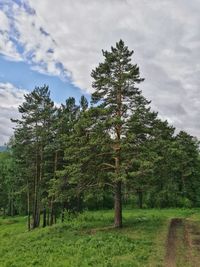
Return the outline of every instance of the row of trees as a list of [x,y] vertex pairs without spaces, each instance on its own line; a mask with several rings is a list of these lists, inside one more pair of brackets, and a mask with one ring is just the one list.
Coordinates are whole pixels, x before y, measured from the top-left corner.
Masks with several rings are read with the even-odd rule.
[[16,126],[14,136],[10,142],[10,150],[1,154],[0,180],[0,204],[5,213],[12,215],[16,213],[28,213],[28,229],[40,226],[41,213],[43,213],[43,226],[50,225],[56,222],[56,218],[60,215],[64,218],[64,211],[80,211],[84,208],[105,208],[114,206],[114,227],[122,227],[122,204],[132,202],[137,194],[139,207],[144,205],[150,207],[187,206],[198,206],[200,202],[200,197],[198,193],[200,186],[200,173],[199,144],[197,140],[183,131],[175,135],[175,128],[159,118],[149,107],[150,102],[144,98],[138,86],[144,79],[140,78],[139,66],[131,63],[132,53],[121,39],[110,51],[103,51],[104,60],[92,73],[94,93],[92,94],[90,106],[85,96],[81,97],[78,105],[73,97],[69,98],[60,107],[56,107],[50,97],[49,86],[37,87],[29,94],[25,95],[25,102],[18,108],[21,115],[20,120],[13,120]]

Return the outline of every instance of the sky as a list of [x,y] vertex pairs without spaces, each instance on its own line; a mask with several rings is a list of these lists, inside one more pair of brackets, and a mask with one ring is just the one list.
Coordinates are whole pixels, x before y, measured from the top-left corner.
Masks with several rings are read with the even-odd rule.
[[89,99],[92,92],[90,72],[103,60],[101,49],[107,50],[122,38],[129,49],[134,50],[133,62],[139,64],[141,76],[146,80],[139,86],[147,99],[152,101],[152,109],[158,111],[161,118],[166,119],[179,130],[184,130],[192,135],[200,137],[200,54],[200,0],[194,0],[75,0],[0,0],[0,146],[8,141],[13,132],[13,126],[9,119],[19,117],[17,108],[23,101],[23,95],[33,90],[35,86],[49,85],[53,100],[58,104],[65,101],[67,97],[72,96],[79,100],[82,93]]

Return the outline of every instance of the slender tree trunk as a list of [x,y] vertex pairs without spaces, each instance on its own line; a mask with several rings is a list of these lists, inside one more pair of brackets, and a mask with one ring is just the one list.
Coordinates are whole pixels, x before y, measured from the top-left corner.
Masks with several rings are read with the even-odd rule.
[[34,189],[33,206],[33,215],[32,213],[33,218],[32,227],[33,229],[37,227],[37,210],[38,202],[37,204],[38,197],[37,199],[38,191],[38,149],[36,149],[36,153],[35,170],[34,185]]
[[183,173],[181,176],[182,184],[182,189],[183,195],[185,198],[186,187],[185,182],[185,178]]
[[51,201],[50,217],[50,225],[53,225],[54,221],[54,211],[53,202],[53,198]]
[[[33,218],[33,228],[39,227],[40,221],[40,209],[39,192],[39,185],[38,174],[38,170],[36,171],[36,175],[34,183],[34,201]],[[36,168],[38,169],[38,167]]]
[[29,232],[31,228],[30,215],[30,199],[29,184],[27,179],[27,209],[28,219],[27,222],[28,230]]
[[37,189],[38,191],[37,186],[37,177],[35,177],[34,186],[34,196],[33,211],[33,228],[36,228],[37,226],[37,220],[38,222],[37,216],[38,218],[37,212],[38,208],[37,208],[38,206],[37,199],[38,201],[37,196]]
[[114,207],[115,211],[114,226],[117,228],[121,228],[122,226],[122,195],[121,190],[122,184],[120,180],[117,179],[119,179],[120,167],[120,160],[119,149],[117,146],[116,155],[117,153],[115,160],[115,165],[116,179],[119,180],[115,183],[114,188],[115,192],[114,199]]
[[121,183],[120,181],[115,184],[115,188],[114,205],[115,215],[114,222],[114,226],[117,228],[121,228],[122,226],[122,202],[121,187]]
[[12,187],[11,196],[11,215],[13,218],[14,214],[14,202],[13,193],[13,189]]
[[[56,211],[53,209],[55,209],[54,204],[54,197],[53,195],[51,201],[50,216],[50,225],[52,225],[56,223]],[[56,179],[57,164],[58,160],[58,152],[56,149],[55,153],[54,162],[54,179]]]
[[43,213],[43,228],[46,227],[47,223],[46,216],[46,208],[44,206]]
[[[43,148],[42,144],[39,148],[39,140],[37,135],[36,138],[36,145],[37,143],[36,150],[36,169],[34,183],[34,196],[33,215],[33,228],[39,227],[40,223],[40,191],[42,175],[43,152]],[[37,121],[36,123],[36,131],[37,129]]]
[[40,219],[41,203],[41,184],[43,173],[43,145],[41,145],[40,152],[39,163],[39,167],[38,182],[37,199],[37,226],[35,227],[39,227],[40,223]]
[[50,223],[50,217],[49,208],[48,206],[47,215],[47,224],[49,227]]
[[[116,181],[114,185],[115,186],[114,207],[115,211],[114,226],[117,228],[121,228],[122,226],[122,193],[121,191],[122,183],[120,180],[120,164],[121,164],[120,160],[121,140],[121,133],[122,127],[121,129],[121,124],[117,124],[115,127],[116,135],[115,156],[115,169]],[[117,104],[118,108],[117,113],[117,118],[120,119],[121,119],[122,113],[121,114],[122,102],[121,89],[119,88],[117,96]]]

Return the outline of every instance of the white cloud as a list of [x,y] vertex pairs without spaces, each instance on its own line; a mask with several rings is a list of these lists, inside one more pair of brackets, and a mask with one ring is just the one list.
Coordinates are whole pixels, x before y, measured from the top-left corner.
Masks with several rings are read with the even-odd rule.
[[8,31],[9,29],[9,21],[7,17],[3,11],[1,9],[0,11],[0,20],[1,30],[4,31]]
[[26,90],[17,88],[12,84],[10,83],[0,83],[0,107],[3,108],[16,108],[21,104],[24,99],[24,94],[28,93],[27,92]]
[[15,118],[19,117],[19,115],[17,111],[18,107],[22,103],[24,99],[24,94],[28,92],[27,91],[22,89],[17,88],[13,85],[9,83],[0,83],[0,145],[2,145],[10,139],[8,138],[12,135],[13,131],[14,124],[10,121],[10,118]]
[[20,56],[15,47],[13,43],[10,39],[9,33],[10,29],[10,24],[9,19],[6,15],[1,9],[0,11],[0,54],[3,54],[6,58],[14,60],[20,60]]
[[[200,5],[199,0],[190,1],[186,0],[101,0],[56,0],[22,0],[20,5],[14,1],[2,0],[4,4],[0,16],[0,26],[3,30],[3,36],[0,40],[1,52],[17,58],[18,46],[22,47],[20,57],[29,62],[34,70],[63,78],[68,77],[77,87],[92,93],[90,74],[91,70],[102,60],[101,49],[107,49],[121,38],[128,44],[129,48],[135,50],[134,59],[141,68],[141,75],[147,79],[141,87],[145,95],[152,100],[152,106],[160,112],[161,116],[167,118],[179,128],[187,130],[191,133],[200,136],[200,129],[197,123],[200,111],[200,94],[199,88],[200,66],[199,60],[200,56],[200,34],[199,30],[200,20]],[[8,44],[10,41],[10,49]]]

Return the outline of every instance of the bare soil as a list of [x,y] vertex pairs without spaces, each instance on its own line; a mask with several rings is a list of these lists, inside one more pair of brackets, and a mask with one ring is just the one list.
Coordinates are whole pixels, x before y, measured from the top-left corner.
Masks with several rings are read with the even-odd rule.
[[200,229],[198,225],[191,221],[178,218],[173,218],[170,223],[166,244],[166,251],[165,262],[164,267],[200,267]]
[[176,267],[176,257],[177,239],[177,228],[181,227],[183,223],[182,219],[176,218],[175,218],[171,220],[169,228],[167,240],[166,247],[165,265],[165,267]]

